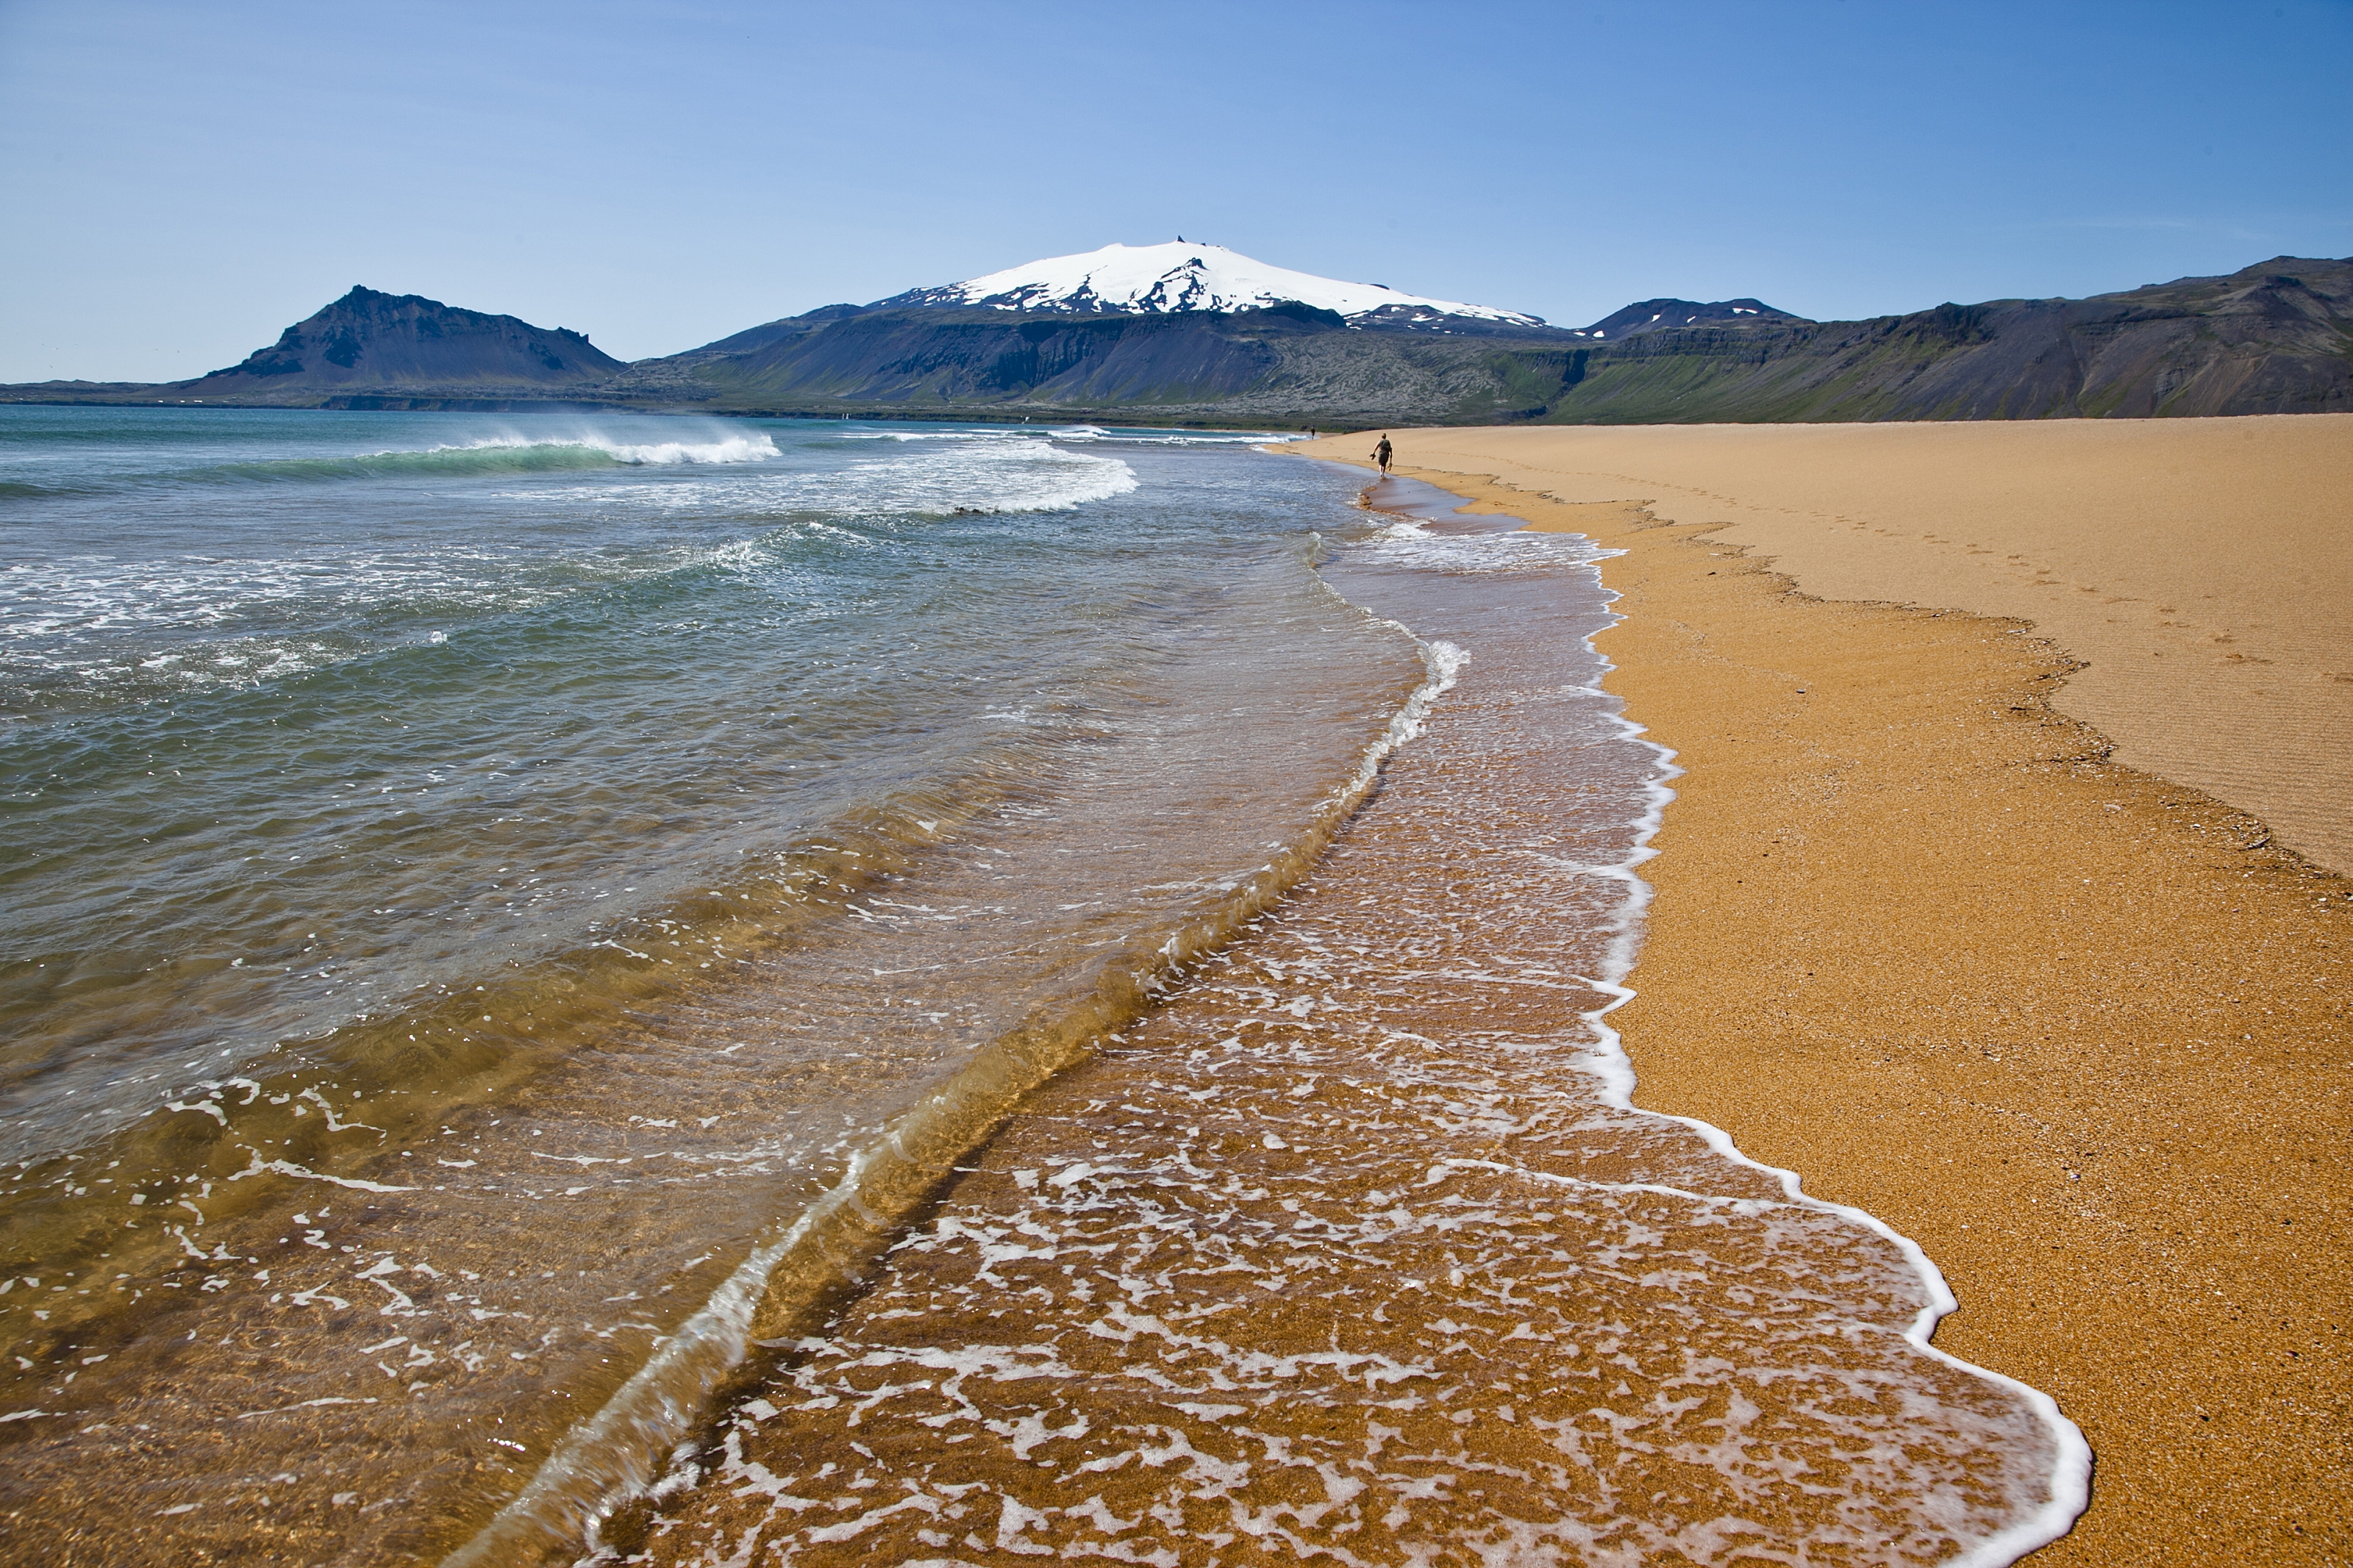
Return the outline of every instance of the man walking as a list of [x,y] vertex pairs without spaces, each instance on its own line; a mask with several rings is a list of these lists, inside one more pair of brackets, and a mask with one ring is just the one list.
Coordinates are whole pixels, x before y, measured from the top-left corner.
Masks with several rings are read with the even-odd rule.
[[1388,437],[1384,433],[1371,455],[1377,461],[1383,478],[1388,477],[1392,456],[1392,447]]

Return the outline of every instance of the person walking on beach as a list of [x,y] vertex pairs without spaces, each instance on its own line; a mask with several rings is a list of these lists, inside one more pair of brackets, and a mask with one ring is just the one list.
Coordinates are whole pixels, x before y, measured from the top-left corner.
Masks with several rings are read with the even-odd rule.
[[1377,461],[1384,479],[1388,476],[1392,457],[1392,447],[1388,436],[1384,433],[1371,455]]

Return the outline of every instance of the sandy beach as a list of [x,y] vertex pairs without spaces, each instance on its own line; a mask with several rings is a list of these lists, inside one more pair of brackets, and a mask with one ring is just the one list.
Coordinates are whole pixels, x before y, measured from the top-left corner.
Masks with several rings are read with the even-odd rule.
[[[1658,894],[1622,1024],[1646,1107],[1715,1122],[1754,1157],[1800,1171],[1813,1194],[1867,1208],[1923,1244],[1960,1300],[1937,1344],[2051,1392],[2096,1449],[2094,1502],[2073,1533],[2034,1557],[2052,1564],[2340,1563],[2353,1557],[2346,1106],[2353,730],[2353,416],[2220,421],[1395,431],[1398,469],[1543,528],[1583,531],[1624,552],[1602,568],[1629,619],[1601,637],[1629,710],[1687,769],[1646,872]],[[1361,464],[1370,434],[1293,449]]]
[[[2353,415],[2147,421],[1685,426],[1415,432],[1398,442],[1399,463],[1435,473],[1484,476],[1565,501],[1646,500],[1662,520],[1719,523],[1716,543],[1769,558],[1805,592],[1823,598],[1917,605],[2030,622],[2075,661],[2060,706],[2114,742],[2116,762],[2199,788],[2261,817],[2283,843],[2342,873],[2353,867]],[[1360,458],[1365,439],[1325,442],[1332,455]]]

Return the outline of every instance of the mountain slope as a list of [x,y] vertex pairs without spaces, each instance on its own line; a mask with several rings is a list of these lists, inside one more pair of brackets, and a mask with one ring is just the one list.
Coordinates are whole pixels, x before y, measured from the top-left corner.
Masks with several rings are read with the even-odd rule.
[[2084,300],[2001,300],[1860,321],[1696,327],[1649,332],[1582,356],[1526,357],[1525,374],[1558,373],[1541,417],[1553,422],[1617,423],[2026,418],[2221,415],[2353,410],[2353,261],[2279,257],[2225,277],[2191,279]]
[[583,335],[566,330],[539,328],[516,318],[462,310],[415,295],[392,295],[358,287],[285,331],[277,342],[239,363],[174,387],[183,395],[216,400],[316,402],[321,395],[393,390],[408,395],[496,390],[542,394],[602,383],[624,369],[623,363],[594,348]]
[[766,326],[672,360],[639,363],[604,389],[612,397],[744,411],[1099,418],[1314,425],[1509,422],[1639,423],[2013,418],[2299,412],[2353,408],[2353,262],[2278,258],[2227,278],[2189,279],[2082,300],[2007,300],[1852,322],[1813,323],[1748,301],[1644,301],[1604,321],[1613,338],[1491,323],[1483,333],[1420,331],[1342,318],[1301,303],[1234,312],[1086,313],[926,305],[827,310]]
[[1315,421],[1423,417],[1435,406],[1455,419],[1509,416],[1525,405],[1525,395],[1493,369],[1498,345],[1548,343],[1555,338],[1496,340],[1404,327],[1349,328],[1333,312],[1291,302],[1255,311],[1070,315],[930,306],[871,310],[816,323],[781,322],[738,336],[757,345],[734,355],[702,349],[668,361],[640,362],[607,389],[617,397],[697,404],[715,410],[893,415],[967,412],[1006,416]]

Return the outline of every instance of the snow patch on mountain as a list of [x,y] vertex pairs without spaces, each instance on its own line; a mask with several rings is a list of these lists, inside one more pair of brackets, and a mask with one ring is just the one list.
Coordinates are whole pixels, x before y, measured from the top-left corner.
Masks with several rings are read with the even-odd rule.
[[1137,247],[1113,244],[1093,252],[1044,259],[956,283],[913,291],[879,303],[884,306],[930,304],[1081,313],[1129,312],[1235,311],[1295,301],[1351,320],[1409,325],[1448,316],[1529,326],[1542,326],[1541,318],[1500,309],[1416,296],[1381,285],[1341,281],[1271,266],[1220,246],[1180,241]]

